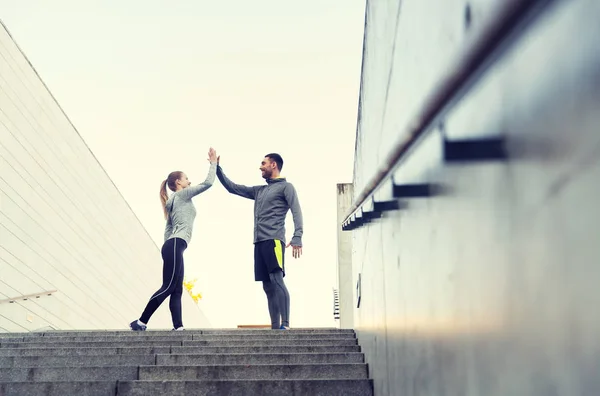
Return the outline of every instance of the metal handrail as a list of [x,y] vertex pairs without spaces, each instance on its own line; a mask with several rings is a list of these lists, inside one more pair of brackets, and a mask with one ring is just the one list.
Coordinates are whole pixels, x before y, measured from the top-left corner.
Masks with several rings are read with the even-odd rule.
[[482,24],[480,30],[472,34],[470,42],[465,43],[464,49],[453,62],[429,96],[425,98],[420,109],[406,127],[401,137],[385,160],[383,164],[365,186],[355,200],[342,224],[347,223],[356,212],[367,202],[385,179],[389,177],[399,161],[417,139],[431,127],[450,104],[465,91],[469,82],[473,82],[479,75],[482,68],[504,41],[507,36],[511,33],[530,15],[530,11],[547,6],[555,0],[504,0],[497,3],[496,9],[490,13],[490,21]]

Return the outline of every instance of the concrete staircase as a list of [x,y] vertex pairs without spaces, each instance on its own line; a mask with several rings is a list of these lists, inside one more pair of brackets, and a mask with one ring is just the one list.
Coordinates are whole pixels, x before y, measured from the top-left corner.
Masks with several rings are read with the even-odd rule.
[[26,333],[0,333],[0,396],[52,396],[76,395],[80,396],[187,395],[246,395],[373,396],[372,384],[353,330],[331,329],[296,329],[287,331],[269,330],[187,330],[183,332],[159,331],[136,332],[128,331],[105,331]]

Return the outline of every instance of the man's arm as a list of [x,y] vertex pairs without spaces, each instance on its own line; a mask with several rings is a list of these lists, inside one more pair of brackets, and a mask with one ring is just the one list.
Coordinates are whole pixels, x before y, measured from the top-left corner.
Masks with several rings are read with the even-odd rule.
[[199,184],[194,186],[190,186],[181,190],[177,193],[179,197],[185,200],[188,200],[210,188],[214,182],[216,172],[217,164],[216,162],[211,162],[209,170],[206,178],[203,182]]
[[217,176],[219,180],[226,190],[230,193],[246,198],[251,199],[255,199],[256,193],[256,188],[237,184],[234,183],[226,177],[220,165],[217,165]]
[[302,247],[303,223],[303,219],[302,212],[300,206],[298,197],[296,191],[294,187],[291,183],[287,183],[284,193],[286,200],[291,210],[295,227],[293,236],[290,242],[290,245],[296,247]]

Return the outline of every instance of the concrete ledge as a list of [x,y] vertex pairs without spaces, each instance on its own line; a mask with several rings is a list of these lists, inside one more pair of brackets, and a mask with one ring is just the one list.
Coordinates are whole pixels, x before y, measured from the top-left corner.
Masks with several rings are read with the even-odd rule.
[[[0,348],[0,357],[5,356],[86,356],[129,355],[162,354],[167,354],[171,352],[171,347],[168,346],[164,347],[133,347],[119,348],[115,347],[109,348],[105,347],[95,348]],[[352,350],[340,350],[338,346],[338,349],[333,349],[334,352],[359,352]]]
[[24,356],[0,357],[0,368],[12,368],[61,367],[106,367],[127,366],[150,365],[155,364],[156,355],[122,355],[80,356]]
[[180,334],[182,333],[177,331],[178,335],[166,336],[151,335],[139,336],[77,336],[73,337],[69,336],[65,337],[44,337],[41,339],[37,337],[29,337],[23,338],[23,343],[38,343],[42,342],[49,345],[56,343],[79,342],[118,342],[122,341],[131,342],[167,341],[169,342],[174,341],[193,340],[193,334]]
[[177,355],[165,354],[157,355],[156,365],[220,365],[259,364],[316,364],[339,363],[364,363],[364,355],[361,353],[264,353],[260,354],[189,354]]
[[5,348],[60,348],[64,347],[69,348],[103,348],[110,347],[115,348],[138,347],[205,346],[217,346],[221,347],[234,346],[296,346],[300,345],[304,346],[309,345],[316,346],[320,345],[337,346],[349,346],[358,345],[357,338],[311,339],[275,339],[268,338],[257,340],[249,340],[245,338],[238,339],[215,340],[205,341],[207,340],[184,341],[173,340],[155,341],[130,341],[126,340],[122,341],[70,342],[51,342],[53,343],[39,342],[0,343],[0,349]]
[[[171,348],[173,354],[195,354],[228,353],[238,354],[247,353],[321,353],[331,352],[332,353],[355,352],[361,352],[360,346],[356,345],[339,346],[333,345],[324,345],[320,346],[308,345],[286,346],[272,346],[267,346],[183,346],[185,347],[177,346]],[[163,354],[169,352],[155,352]],[[0,348],[0,355],[3,350]]]
[[314,333],[310,334],[291,333],[282,331],[270,334],[260,334],[256,335],[250,334],[216,335],[193,335],[193,340],[203,341],[252,340],[263,341],[270,340],[268,341],[279,340],[321,340],[330,339],[334,340],[343,339],[353,339],[355,338],[354,334],[349,333],[329,334]]
[[367,379],[367,366],[363,364],[290,364],[286,365],[227,365],[185,366],[140,366],[139,371],[139,380],[202,380],[225,379],[267,379],[271,380],[278,379],[345,379],[349,378],[356,379]]
[[120,367],[70,367],[52,368],[48,367],[40,368],[0,368],[0,382],[26,382],[83,381],[106,381],[129,380],[138,380],[138,367],[130,366],[122,366]]
[[347,346],[358,345],[358,340],[353,338],[343,339],[316,339],[294,340],[275,340],[271,339],[261,340],[248,340],[244,338],[244,339],[213,341],[182,341],[182,347],[191,346],[296,346],[300,345],[304,346],[308,345],[317,346],[322,345]]
[[0,337],[0,342],[14,343],[23,342],[25,338],[26,337]]
[[51,343],[41,342],[15,343],[0,343],[0,348],[60,348],[64,347],[69,348],[90,348],[111,347],[115,348],[136,347],[158,347],[183,346],[183,341],[174,340],[168,341],[123,341],[119,342],[111,341],[87,342],[55,342]]
[[354,334],[354,330],[350,329],[336,329],[316,328],[312,329],[306,328],[308,329],[292,329],[285,331],[266,329],[244,329],[232,330],[222,329],[202,330],[202,334],[207,335],[235,335],[239,334],[248,335],[255,335],[266,334],[270,335],[275,333],[284,334],[350,334]]
[[349,379],[347,380],[279,380],[273,381],[265,380],[193,381],[125,381],[119,382],[117,395],[122,396],[177,396],[181,395],[192,396],[206,396],[210,395],[229,396],[263,395],[276,396],[306,395],[315,396],[373,396],[373,383],[369,380],[357,380]]
[[78,382],[10,382],[6,383],[0,382],[0,395],[5,396],[69,396],[73,395],[82,396],[112,396],[116,395],[117,389],[117,381],[98,381],[92,382],[80,381]]
[[[4,333],[0,333],[0,338],[47,337],[81,337],[104,336],[142,336],[146,335],[153,336],[178,336],[182,333],[172,331],[168,329],[162,330],[148,330],[144,332],[136,332],[129,330],[84,330],[76,331],[70,330],[60,331],[38,332]],[[285,333],[321,333],[326,334],[349,333],[354,334],[354,330],[350,329],[324,328],[295,328],[284,332],[279,330],[265,329],[186,329],[185,334],[229,335],[230,334],[262,334]]]

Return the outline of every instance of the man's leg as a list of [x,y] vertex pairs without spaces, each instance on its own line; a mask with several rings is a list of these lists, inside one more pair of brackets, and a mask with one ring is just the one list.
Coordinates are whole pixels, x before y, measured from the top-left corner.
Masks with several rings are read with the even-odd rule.
[[270,274],[270,283],[274,286],[275,294],[275,298],[277,309],[281,316],[281,325],[285,327],[289,327],[290,298],[289,293],[283,279],[283,273],[280,269]]
[[279,308],[277,304],[276,295],[276,286],[273,282],[269,281],[263,281],[263,288],[267,296],[269,313],[270,314],[272,329],[280,329],[280,319],[281,317]]
[[274,245],[273,250],[275,259],[270,268],[270,280],[275,283],[276,289],[276,297],[281,315],[281,323],[283,327],[289,328],[290,302],[290,296],[283,279],[285,276],[285,243],[278,240],[273,240]]
[[272,283],[269,276],[270,268],[273,264],[273,241],[262,241],[255,244],[254,259],[255,281],[263,281],[263,288],[267,296],[268,308],[271,321],[272,329],[279,329],[280,327],[281,319],[280,310],[277,304],[276,295],[276,289],[275,284]]

